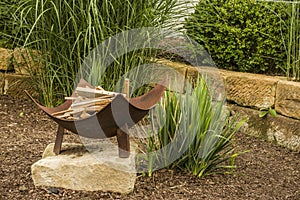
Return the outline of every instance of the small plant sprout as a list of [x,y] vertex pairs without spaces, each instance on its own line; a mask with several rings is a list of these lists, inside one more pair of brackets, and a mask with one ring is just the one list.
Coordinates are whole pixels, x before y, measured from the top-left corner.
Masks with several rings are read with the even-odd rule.
[[260,118],[267,116],[265,115],[269,114],[274,117],[277,117],[277,113],[276,110],[270,107],[268,108],[261,108],[260,110],[259,117],[262,117]]

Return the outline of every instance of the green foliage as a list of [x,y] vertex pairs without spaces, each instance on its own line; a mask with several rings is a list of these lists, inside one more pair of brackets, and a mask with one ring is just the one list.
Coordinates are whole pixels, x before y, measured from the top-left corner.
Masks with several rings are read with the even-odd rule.
[[[106,0],[102,1],[94,0],[20,0],[17,7],[14,10],[10,23],[16,27],[14,36],[14,46],[22,46],[31,49],[37,50],[41,53],[42,57],[38,58],[43,67],[40,67],[38,71],[29,71],[33,82],[40,96],[40,100],[48,106],[55,105],[57,101],[65,96],[70,95],[73,89],[73,83],[77,73],[84,59],[95,47],[108,38],[122,31],[140,27],[162,26],[162,24],[168,24],[174,9],[177,5],[175,0],[151,0],[147,1],[139,0],[123,0],[110,1]],[[120,58],[115,58],[110,70],[107,71],[103,79],[99,81],[105,89],[113,89],[112,86],[117,82],[118,78],[132,67],[137,66],[146,62],[146,58],[150,57],[153,53],[146,49],[145,50],[132,52]]]
[[276,110],[270,107],[271,108],[261,108],[260,110],[259,117],[262,117],[260,118],[267,116],[265,115],[269,114],[274,117],[277,117],[277,113]]
[[0,47],[11,48],[12,48],[12,41],[13,41],[11,37],[15,32],[15,28],[14,23],[11,23],[11,20],[13,16],[13,13],[17,7],[19,1],[17,0],[1,0],[0,3]]
[[149,176],[159,166],[166,166],[186,170],[199,177],[214,173],[231,173],[235,166],[235,159],[239,154],[234,151],[233,140],[235,133],[244,122],[237,123],[236,119],[230,120],[226,114],[223,101],[219,102],[213,101],[204,79],[199,78],[194,89],[188,87],[187,91],[184,95],[167,92],[164,101],[160,102],[161,109],[157,109],[151,122],[164,125],[158,132],[157,135],[149,136],[147,145],[149,152],[161,151],[161,155],[155,154],[149,154],[148,159],[149,164],[148,169]]
[[278,3],[277,7],[278,6],[285,7],[289,17],[288,21],[284,20],[281,20],[282,26],[284,29],[288,29],[288,34],[286,38],[282,38],[284,39],[285,48],[287,56],[285,72],[288,79],[292,79],[298,81],[300,81],[300,5],[300,1],[298,0],[297,0],[293,2],[289,2],[288,6],[284,5],[287,3]]
[[274,3],[262,2],[258,2],[251,0],[201,0],[198,4],[194,13],[187,19],[185,27],[189,36],[200,44],[204,46],[211,56],[218,67],[238,71],[247,72],[272,74],[282,72],[281,68],[285,66],[286,55],[282,38],[286,38],[287,28],[282,26],[280,21],[286,21],[288,17],[285,6],[278,6]]

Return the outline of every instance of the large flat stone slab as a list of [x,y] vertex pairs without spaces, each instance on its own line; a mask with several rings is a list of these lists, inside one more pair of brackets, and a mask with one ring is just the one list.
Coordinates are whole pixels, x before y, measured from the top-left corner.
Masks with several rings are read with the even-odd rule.
[[300,83],[298,82],[284,81],[279,81],[277,86],[276,99],[275,108],[277,112],[282,114],[286,116],[292,117],[298,119],[300,119]]
[[[43,158],[32,165],[32,176],[35,186],[58,187],[75,190],[96,191],[114,192],[123,193],[129,193],[133,190],[136,178],[135,161],[135,155],[132,153],[129,158],[119,158],[117,145],[112,143],[108,140],[86,145],[87,148],[81,144],[73,144],[63,143],[61,154],[56,156],[52,153],[54,144],[49,144],[44,153]],[[131,147],[133,153],[135,152],[133,144]]]

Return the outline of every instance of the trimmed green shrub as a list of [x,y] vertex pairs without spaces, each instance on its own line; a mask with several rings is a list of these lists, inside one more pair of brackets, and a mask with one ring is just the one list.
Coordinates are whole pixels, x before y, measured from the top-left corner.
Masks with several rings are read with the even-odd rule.
[[188,36],[195,40],[205,48],[209,53],[218,67],[231,70],[247,72],[273,74],[281,72],[281,68],[285,66],[286,55],[283,43],[283,37],[286,37],[287,28],[281,26],[281,21],[285,21],[288,17],[284,6],[278,6],[274,3],[260,2],[256,2],[252,0],[202,0],[197,4],[195,12],[187,20],[185,26]]

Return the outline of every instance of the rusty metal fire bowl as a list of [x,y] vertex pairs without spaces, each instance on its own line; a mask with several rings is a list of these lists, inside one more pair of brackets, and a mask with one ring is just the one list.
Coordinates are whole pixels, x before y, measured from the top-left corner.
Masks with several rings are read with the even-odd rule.
[[[54,114],[68,109],[73,104],[71,99],[66,100],[63,104],[57,107],[51,108],[46,107],[40,104],[26,91],[25,91],[29,98],[53,120],[58,124],[58,126],[54,148],[53,150],[55,154],[60,154],[65,129],[84,137],[98,139],[110,138],[116,135],[119,149],[119,157],[124,158],[129,157],[130,151],[130,147],[128,129],[135,125],[138,122],[146,115],[148,114],[149,110],[155,106],[163,94],[165,90],[164,84],[157,84],[154,88],[144,95],[134,98],[128,99],[121,94],[115,95],[110,102],[98,111],[83,119],[79,119],[69,120],[56,117]],[[84,87],[94,89],[89,83],[82,79],[77,86],[80,87]],[[71,97],[77,96],[74,91]],[[97,120],[99,124],[92,123]]]

